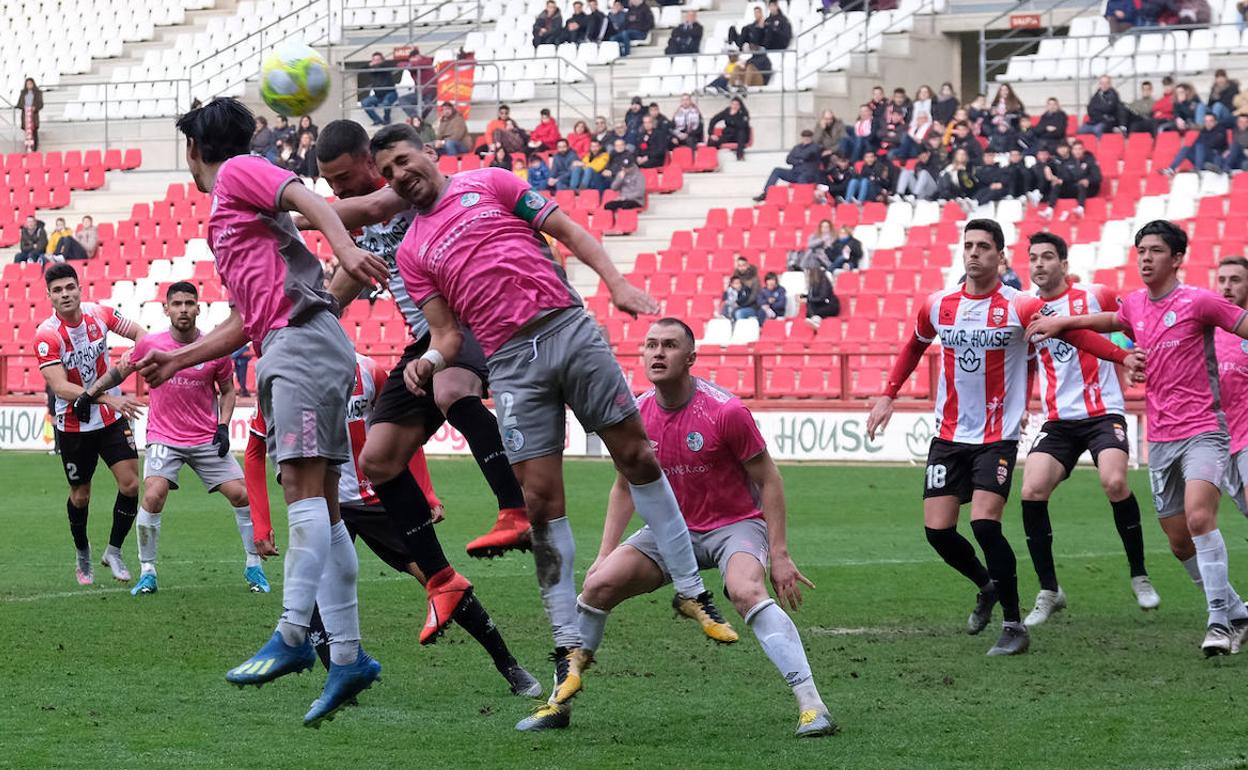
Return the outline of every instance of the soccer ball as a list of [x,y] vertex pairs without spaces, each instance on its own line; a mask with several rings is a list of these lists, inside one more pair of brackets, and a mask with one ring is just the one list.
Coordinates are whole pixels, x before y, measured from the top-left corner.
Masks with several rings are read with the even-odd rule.
[[309,114],[322,104],[328,94],[330,85],[329,67],[325,59],[315,50],[301,42],[288,41],[280,44],[264,58],[261,69],[260,92],[265,103],[279,115],[291,117]]

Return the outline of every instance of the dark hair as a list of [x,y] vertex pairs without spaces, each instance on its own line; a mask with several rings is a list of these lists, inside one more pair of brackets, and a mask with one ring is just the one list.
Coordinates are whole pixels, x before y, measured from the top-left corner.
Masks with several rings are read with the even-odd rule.
[[[260,116],[256,116],[254,121],[262,126],[267,127],[268,123],[267,118]],[[254,122],[252,127],[254,128]]]
[[198,288],[193,284],[186,281],[180,281],[172,284],[167,288],[166,295],[166,303],[176,293],[189,293],[198,300]]
[[1215,77],[1227,77],[1227,70],[1220,68],[1215,71]]
[[654,322],[654,325],[678,327],[682,332],[691,346],[696,346],[696,339],[693,331],[686,323],[675,317],[663,317]]
[[964,232],[975,230],[989,233],[996,249],[1000,251],[1004,250],[1005,244],[1005,240],[1002,228],[995,220],[980,218],[970,220],[964,228]]
[[72,265],[64,262],[54,264],[47,269],[44,274],[45,284],[49,286],[52,282],[67,278],[72,278],[77,283],[79,283],[79,277],[77,272]]
[[356,156],[366,156],[369,151],[369,138],[363,126],[353,120],[334,120],[323,127],[318,138],[316,155],[319,162],[330,162],[345,154]]
[[204,163],[213,164],[220,163],[232,157],[249,153],[256,119],[249,109],[238,100],[231,97],[218,97],[201,107],[185,114],[177,119],[176,128],[197,146],[200,158]]
[[1068,246],[1064,239],[1053,233],[1045,231],[1040,231],[1031,235],[1029,239],[1029,245],[1034,246],[1040,244],[1051,245],[1055,250],[1060,260],[1066,261],[1068,257]]
[[778,280],[777,274],[773,271],[768,271],[764,277],[764,281],[773,280],[773,279]]
[[1219,267],[1228,266],[1236,266],[1248,270],[1248,258],[1241,256],[1230,256],[1220,260],[1218,264]]
[[374,135],[369,143],[369,149],[373,156],[383,150],[388,149],[401,142],[406,142],[418,149],[423,148],[424,144],[417,131],[413,126],[403,123],[399,123],[384,127]]
[[1188,243],[1188,238],[1185,231],[1173,223],[1165,220],[1152,220],[1138,230],[1135,235],[1134,244],[1137,248],[1145,236],[1156,235],[1160,237],[1171,250],[1172,255],[1185,254]]
[[1162,77],[1162,85],[1173,85],[1174,81],[1173,77],[1169,75]]
[[1152,83],[1148,80],[1145,80],[1140,83],[1141,88],[1143,86],[1147,86],[1152,87]]

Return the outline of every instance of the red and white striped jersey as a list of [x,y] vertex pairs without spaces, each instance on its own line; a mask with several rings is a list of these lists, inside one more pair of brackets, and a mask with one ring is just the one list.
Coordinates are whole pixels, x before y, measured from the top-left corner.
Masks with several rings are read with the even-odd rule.
[[984,295],[970,295],[961,287],[934,292],[920,307],[916,325],[916,337],[925,344],[939,340],[942,348],[941,370],[936,399],[936,418],[939,438],[960,443],[983,444],[1019,438],[1021,421],[1026,405],[1027,363],[1030,347],[1024,336],[1025,323],[1042,307],[1040,300],[1000,284],[994,291]]
[[339,501],[341,505],[376,505],[381,503],[368,478],[360,471],[359,460],[365,441],[368,422],[372,407],[389,373],[374,360],[357,352],[356,357],[357,362],[354,387],[347,406],[347,426],[352,460],[339,466]]
[[[109,365],[107,335],[109,331],[129,337],[137,327],[110,307],[84,301],[81,305],[82,320],[75,326],[71,326],[54,313],[37,327],[34,344],[38,364],[41,369],[58,364],[64,366],[69,382],[87,388],[107,372]],[[87,432],[104,428],[117,420],[118,416],[111,408],[97,403],[92,406],[91,419],[82,424],[73,413],[70,402],[56,395],[55,402],[55,427],[64,432]],[[110,395],[117,395],[121,392],[118,386],[106,392]]]
[[[1113,363],[1099,359],[1059,338],[1052,338],[1041,343],[1036,349],[1041,400],[1048,420],[1081,420],[1110,413],[1125,414],[1125,402],[1120,381]],[[1041,312],[1047,315],[1083,315],[1105,311],[1116,311],[1118,307],[1118,293],[1103,285],[1075,283],[1062,294],[1048,299],[1041,298],[1045,306]]]

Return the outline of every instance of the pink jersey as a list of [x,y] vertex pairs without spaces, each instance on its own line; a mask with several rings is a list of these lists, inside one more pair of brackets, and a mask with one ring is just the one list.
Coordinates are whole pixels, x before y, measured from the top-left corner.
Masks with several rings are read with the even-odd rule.
[[[40,368],[58,364],[64,367],[69,382],[87,388],[106,373],[109,367],[107,333],[111,331],[124,336],[131,336],[137,327],[110,307],[84,301],[81,305],[82,320],[75,326],[70,326],[55,313],[38,326],[35,337],[36,358]],[[90,420],[81,424],[67,401],[56,395],[54,410],[56,428],[64,432],[88,432],[108,426],[118,419],[118,415],[109,407],[97,403],[92,406]],[[108,390],[108,395],[119,395],[120,388]]]
[[[1114,364],[1079,349],[1058,337],[1045,341],[1037,347],[1039,389],[1047,420],[1081,420],[1108,414],[1125,414],[1125,401],[1120,381]],[[1058,296],[1043,300],[1043,314],[1048,315],[1081,315],[1116,310],[1118,305],[1117,293],[1104,286],[1093,284],[1074,284]]]
[[435,296],[442,296],[462,323],[470,328],[488,358],[515,335],[517,331],[545,310],[581,306],[580,298],[571,288],[538,230],[557,206],[510,172],[496,167],[461,173],[451,177],[437,203],[412,221],[396,254],[399,272],[409,295],[419,307]]
[[1248,341],[1219,328],[1215,332],[1215,344],[1219,370],[1219,385],[1221,401],[1232,406],[1225,411],[1231,439],[1232,454],[1248,447]]
[[[146,438],[146,442],[181,447],[192,447],[210,443],[221,420],[218,410],[217,384],[230,384],[233,374],[233,366],[229,357],[223,357],[178,371],[173,377],[150,391]],[[136,346],[132,358],[136,361],[151,350],[173,351],[185,345],[173,338],[169,331],[144,336]]]
[[1227,429],[1218,389],[1218,361],[1215,353],[1213,332],[1216,327],[1232,332],[1248,312],[1206,289],[1180,284],[1162,298],[1152,299],[1145,287],[1124,297],[1117,314],[1126,332],[1147,355],[1146,372],[1146,406],[1149,440],[1159,442],[1178,441],[1201,433]]
[[298,177],[258,156],[236,156],[225,161],[220,167],[212,193],[212,205],[207,227],[208,241],[215,258],[217,270],[234,306],[242,317],[246,333],[259,350],[265,336],[272,330],[306,318],[318,310],[333,307],[332,297],[323,289],[324,275],[321,263],[308,249],[289,215],[279,204],[287,184],[301,184]]
[[1019,439],[1021,419],[1026,405],[1028,344],[1023,333],[1027,322],[1043,306],[1041,301],[1000,283],[991,293],[971,296],[961,287],[934,292],[920,307],[916,324],[916,337],[926,345],[939,339],[942,348],[940,376],[937,389],[936,414],[939,439],[961,443],[980,444]]
[[360,454],[365,442],[367,426],[372,407],[389,373],[374,360],[357,352],[356,357],[357,362],[354,388],[348,401],[347,416],[347,426],[352,460],[339,466],[339,502],[343,505],[374,505],[380,503],[370,481],[360,470]]
[[668,410],[660,405],[653,389],[639,396],[638,404],[645,428],[691,531],[706,532],[744,520],[762,517],[757,490],[751,482],[744,467],[745,462],[766,451],[766,444],[750,412],[740,400],[727,391],[699,378],[694,378],[695,390],[689,403],[677,410]]

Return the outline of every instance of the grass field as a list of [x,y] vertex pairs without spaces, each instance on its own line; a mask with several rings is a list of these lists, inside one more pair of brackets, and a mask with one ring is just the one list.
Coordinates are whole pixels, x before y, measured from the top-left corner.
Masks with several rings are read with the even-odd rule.
[[[134,599],[97,570],[97,587],[75,586],[59,462],[46,455],[0,453],[0,561],[5,579],[0,589],[0,766],[105,768],[588,767],[1101,768],[1248,767],[1243,729],[1247,656],[1206,661],[1197,650],[1204,624],[1203,600],[1174,559],[1147,511],[1145,529],[1150,569],[1163,599],[1160,611],[1146,615],[1135,607],[1110,513],[1092,473],[1081,471],[1057,494],[1054,506],[1059,575],[1070,597],[1070,609],[1033,634],[1033,653],[1016,659],[987,659],[990,636],[968,637],[962,630],[973,589],[935,558],[923,539],[919,513],[920,467],[786,467],[792,552],[799,566],[818,586],[796,617],[823,695],[844,730],[834,738],[799,743],[790,736],[797,716],[790,694],[738,617],[730,617],[743,633],[739,645],[719,648],[670,613],[668,592],[634,600],[614,612],[597,668],[589,674],[569,731],[533,735],[512,730],[531,705],[512,697],[472,639],[456,628],[430,649],[415,643],[425,612],[419,588],[361,549],[361,617],[366,646],[384,665],[383,681],[327,728],[310,732],[299,721],[324,680],[321,672],[241,692],[224,684],[223,674],[267,639],[280,608],[280,565],[267,565],[276,593],[252,596],[243,587],[237,532],[223,499],[205,497],[193,478],[174,494],[164,516],[160,594]],[[528,554],[475,563],[463,555],[463,545],[493,518],[487,489],[470,460],[430,462],[449,517],[438,529],[455,564],[471,578],[522,662],[549,683],[549,638]],[[569,503],[583,571],[595,555],[611,470],[601,462],[569,462]],[[1227,505],[1222,518],[1235,578],[1248,587],[1248,524]],[[90,530],[97,555],[106,543],[113,490],[110,475],[98,472]],[[1005,529],[1019,554],[1022,595],[1027,606],[1036,588],[1013,500]],[[1148,511],[1147,479],[1140,471],[1131,481]],[[131,569],[138,570],[133,534],[124,551]]]

